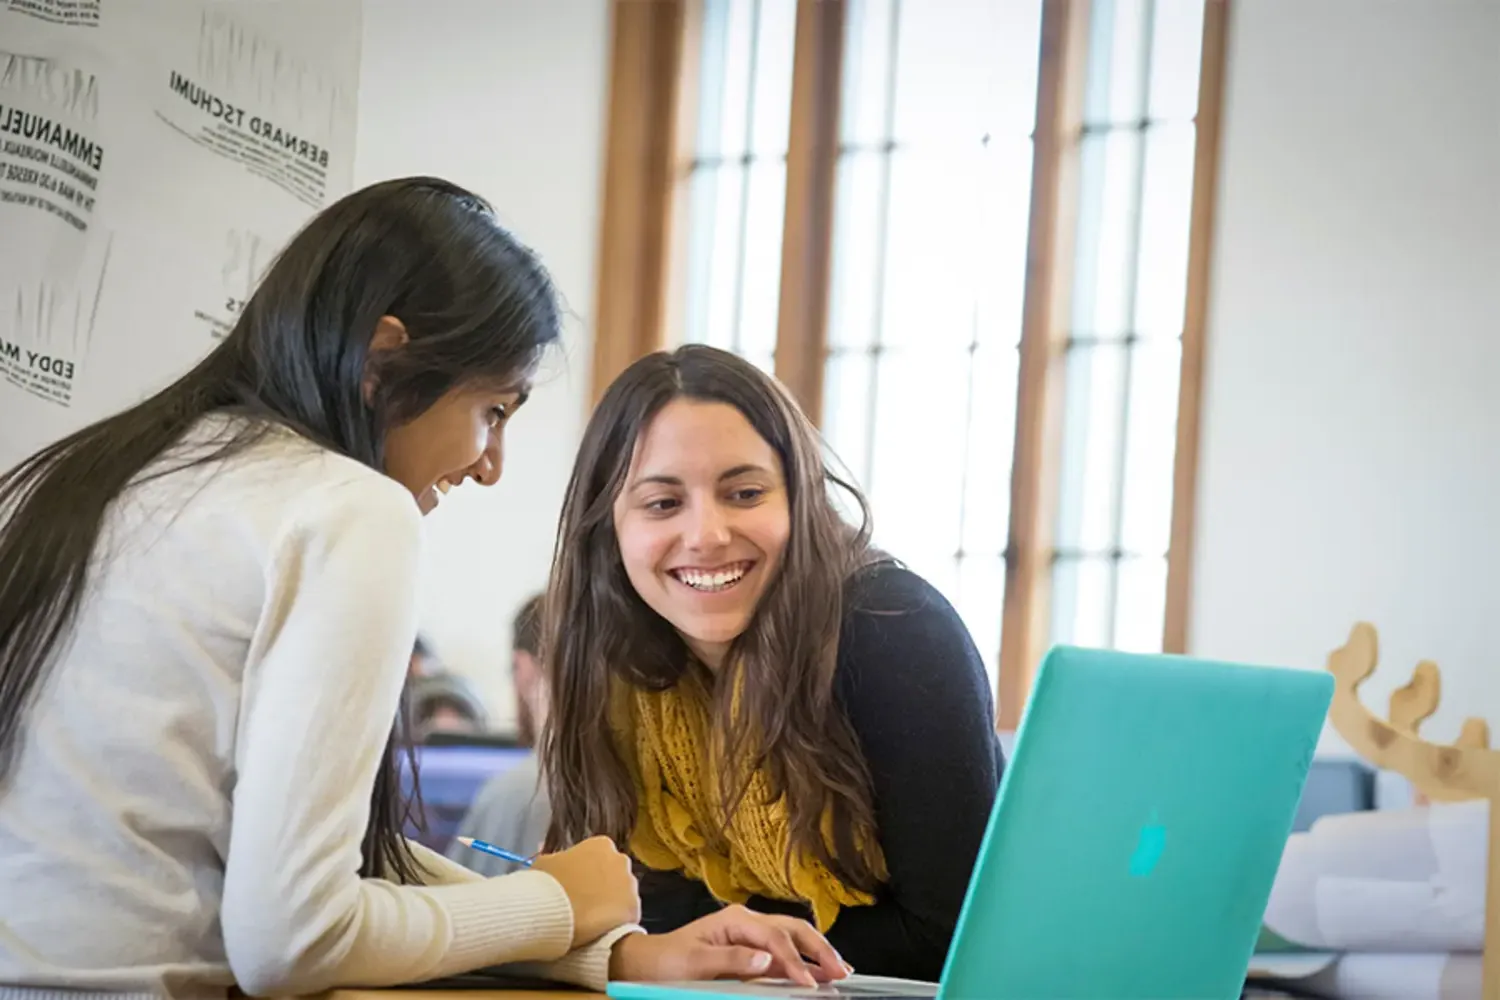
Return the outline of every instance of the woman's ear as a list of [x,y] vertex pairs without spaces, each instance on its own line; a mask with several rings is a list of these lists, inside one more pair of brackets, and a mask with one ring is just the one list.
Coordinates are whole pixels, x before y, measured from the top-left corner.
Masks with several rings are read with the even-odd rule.
[[407,344],[410,338],[403,323],[395,317],[387,315],[378,320],[372,336],[362,383],[362,392],[367,405],[372,403],[377,381],[376,375],[378,355],[399,349]]

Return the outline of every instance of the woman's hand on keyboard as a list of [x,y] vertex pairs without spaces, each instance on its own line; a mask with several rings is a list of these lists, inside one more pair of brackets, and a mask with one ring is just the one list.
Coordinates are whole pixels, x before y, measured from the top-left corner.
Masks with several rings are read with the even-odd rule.
[[791,917],[757,913],[740,906],[731,906],[670,933],[654,935],[632,934],[615,944],[610,963],[610,979],[641,982],[690,980],[780,978],[805,986],[842,979],[851,971],[829,944],[811,925]]

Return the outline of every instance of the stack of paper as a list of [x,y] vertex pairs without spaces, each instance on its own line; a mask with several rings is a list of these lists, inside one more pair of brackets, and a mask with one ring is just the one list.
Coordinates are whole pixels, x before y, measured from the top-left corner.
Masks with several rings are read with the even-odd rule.
[[1489,803],[1481,801],[1326,817],[1288,842],[1264,921],[1271,931],[1312,954],[1259,954],[1251,972],[1288,980],[1323,995],[1371,1000],[1465,1000],[1478,996],[1483,938]]
[[1250,968],[1251,979],[1286,984],[1303,994],[1348,1000],[1480,1000],[1483,958],[1477,954],[1316,953],[1304,955],[1257,956]]

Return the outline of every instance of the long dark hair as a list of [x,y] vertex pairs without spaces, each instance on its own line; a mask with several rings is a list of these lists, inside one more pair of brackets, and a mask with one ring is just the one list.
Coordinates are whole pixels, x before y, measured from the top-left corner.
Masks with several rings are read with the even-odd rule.
[[[869,773],[852,728],[833,694],[845,581],[871,558],[867,506],[857,490],[829,470],[818,434],[783,387],[749,362],[721,350],[693,345],[644,357],[626,370],[607,391],[588,424],[566,494],[546,605],[543,652],[550,682],[551,712],[543,735],[543,764],[554,812],[548,847],[558,849],[600,833],[626,845],[637,820],[637,794],[620,749],[605,724],[612,680],[653,690],[671,688],[693,667],[688,647],[670,624],[645,604],[627,578],[614,528],[614,502],[624,486],[637,441],[654,416],[673,399],[724,402],[739,411],[779,457],[788,491],[790,534],[779,572],[761,599],[749,628],[733,642],[723,674],[712,681],[717,773],[741,776],[726,784],[719,810],[724,823],[746,792],[749,774],[743,763],[765,770],[773,797],[786,796],[792,845],[826,865],[846,886],[870,892],[882,881],[878,863],[866,853],[876,834]],[[841,517],[831,492],[841,488],[859,507],[859,523],[853,527]],[[825,809],[832,811],[832,850],[824,839],[822,824]]]
[[[243,309],[231,333],[189,373],[143,402],[43,448],[0,477],[0,511],[11,515],[0,529],[0,782],[14,766],[27,713],[52,658],[78,611],[107,511],[132,482],[231,455],[249,446],[275,424],[289,428],[322,446],[382,470],[385,431],[422,413],[453,387],[473,384],[509,386],[527,378],[560,331],[554,286],[533,254],[497,224],[491,207],[479,197],[442,179],[419,177],[382,182],[348,195],[319,213],[285,247]],[[372,794],[372,815],[363,846],[363,872],[417,882],[419,869],[401,833],[409,812],[401,784],[395,727]],[[176,465],[160,460],[201,418],[214,412],[250,417],[211,450]],[[402,320],[410,339],[401,349],[371,353],[372,334],[383,315]]]

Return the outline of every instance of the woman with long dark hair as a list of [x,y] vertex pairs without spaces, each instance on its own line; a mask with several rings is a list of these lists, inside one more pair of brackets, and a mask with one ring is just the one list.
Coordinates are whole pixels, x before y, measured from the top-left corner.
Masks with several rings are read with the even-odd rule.
[[797,951],[820,960],[819,979],[842,975],[826,943],[807,927],[724,913],[677,936],[635,934],[640,902],[628,860],[605,839],[590,840],[508,877],[485,880],[407,842],[398,760],[398,703],[414,638],[420,517],[466,481],[491,486],[501,477],[503,433],[560,329],[554,289],[538,260],[501,227],[480,198],[440,179],[416,178],[380,183],[344,198],[311,220],[274,263],[228,337],[186,376],[141,403],[42,449],[0,478],[0,918],[0,995],[223,997],[232,985],[255,995],[423,981],[501,963],[601,989],[608,974],[632,979],[779,973],[811,979]]
[[[610,386],[589,423],[565,499],[549,594],[545,638],[551,700],[542,758],[554,810],[549,846],[556,849],[602,833],[627,848],[640,864],[646,927],[674,928],[725,903],[812,918],[843,957],[863,973],[938,979],[998,785],[1002,765],[987,677],[972,640],[952,607],[928,583],[871,547],[865,501],[825,465],[820,438],[782,386],[744,359],[705,346],[690,346],[637,361]],[[842,519],[833,493],[840,490],[863,515],[854,526]]]

